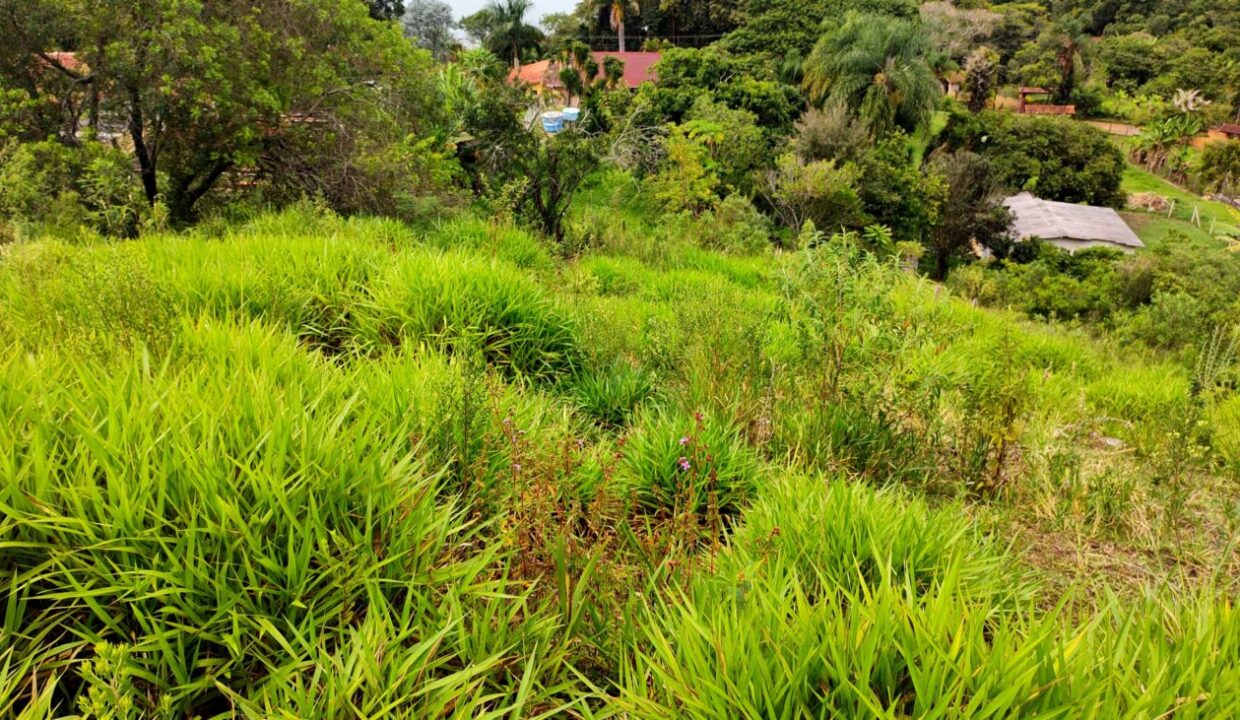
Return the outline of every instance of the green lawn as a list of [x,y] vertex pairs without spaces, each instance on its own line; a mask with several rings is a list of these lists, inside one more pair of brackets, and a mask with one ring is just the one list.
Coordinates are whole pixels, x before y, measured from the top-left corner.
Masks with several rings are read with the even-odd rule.
[[[1124,175],[1122,189],[1127,194],[1152,192],[1175,202],[1175,207],[1169,218],[1166,213],[1148,213],[1138,210],[1125,213],[1125,218],[1145,243],[1152,247],[1163,243],[1171,232],[1177,231],[1194,241],[1218,245],[1223,242],[1209,232],[1213,224],[1214,235],[1225,234],[1240,235],[1240,211],[1221,202],[1206,200],[1154,174],[1130,164]],[[1194,205],[1199,210],[1200,227],[1191,221]]]

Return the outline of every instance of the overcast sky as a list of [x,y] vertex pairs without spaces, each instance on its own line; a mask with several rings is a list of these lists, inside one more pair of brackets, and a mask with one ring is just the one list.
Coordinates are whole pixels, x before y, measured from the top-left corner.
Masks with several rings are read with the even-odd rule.
[[[534,0],[532,8],[526,19],[537,24],[544,15],[557,12],[571,12],[576,4],[576,0]],[[452,7],[455,18],[458,20],[462,17],[472,14],[486,5],[489,0],[447,0],[448,4]]]

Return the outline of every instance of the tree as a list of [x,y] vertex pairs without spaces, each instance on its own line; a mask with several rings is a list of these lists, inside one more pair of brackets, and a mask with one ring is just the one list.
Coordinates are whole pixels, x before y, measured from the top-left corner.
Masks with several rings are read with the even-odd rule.
[[430,51],[437,60],[444,60],[453,43],[451,30],[456,26],[451,6],[441,0],[409,0],[402,21],[405,36],[414,41],[417,46]]
[[577,190],[588,176],[597,168],[600,156],[598,139],[575,125],[555,135],[545,135],[539,130],[530,130],[522,134],[508,159],[511,164],[512,178],[507,189],[518,218],[532,225],[552,238],[562,246],[564,241],[563,221]]
[[[661,0],[657,5],[661,23],[656,29],[660,35],[667,36],[686,45],[700,45],[736,29],[743,16],[744,0]],[[643,16],[649,18],[653,13],[643,11]]]
[[540,24],[545,34],[545,50],[552,55],[558,55],[568,50],[574,42],[579,42],[586,26],[576,14],[560,13],[552,13],[542,16]]
[[485,21],[485,36],[480,38],[485,46],[497,55],[507,54],[512,58],[513,66],[519,66],[521,62],[521,53],[523,49],[536,47],[544,38],[543,33],[537,28],[527,23],[525,17],[532,5],[532,0],[493,0],[480,12]]
[[[386,156],[414,160],[409,147],[395,152],[393,144],[411,141],[438,116],[428,58],[408,45],[394,25],[379,25],[371,20],[364,4],[351,0],[288,0],[282,3],[223,0],[187,5],[179,0],[143,0],[127,3],[99,3],[94,0],[60,0],[40,3],[40,12],[26,15],[26,0],[0,0],[0,15],[21,24],[16,33],[33,47],[56,47],[61,31],[78,47],[73,66],[61,61],[57,71],[73,76],[86,95],[93,123],[124,128],[148,203],[165,202],[174,223],[190,222],[198,203],[225,174],[237,168],[258,169],[261,180],[336,178],[359,189],[364,166]],[[380,161],[384,173],[393,166]]]
[[1032,42],[1027,43],[1014,55],[1012,63],[1022,84],[1044,87],[1052,92],[1059,104],[1071,104],[1076,86],[1077,64],[1081,61],[1089,40],[1086,30],[1088,18],[1078,15],[1065,15],[1056,20]]
[[740,26],[721,41],[729,51],[745,54],[764,54],[775,58],[806,57],[822,35],[825,27],[830,27],[850,11],[908,19],[917,18],[918,3],[913,0],[745,0],[739,18]]
[[1206,145],[1201,155],[1199,171],[1199,179],[1207,190],[1232,197],[1240,196],[1240,141],[1216,142]]
[[990,160],[997,182],[1009,190],[1026,190],[1048,200],[1123,208],[1126,197],[1121,188],[1123,174],[1127,166],[1124,156],[1105,133],[1087,124],[1061,118],[984,111],[976,114],[952,110],[946,127],[939,137],[944,151],[969,150]]
[[596,0],[599,6],[606,9],[611,30],[617,34],[618,48],[622,53],[627,50],[625,35],[625,23],[630,12],[637,14],[642,10],[635,0]]
[[968,94],[967,106],[970,111],[976,113],[986,108],[991,93],[998,67],[998,54],[986,47],[978,47],[966,59],[964,66],[966,74],[965,84]]
[[819,104],[839,103],[855,111],[875,136],[879,137],[897,128],[912,131],[927,123],[936,106],[941,89],[926,59],[927,41],[919,26],[911,21],[877,15],[850,14],[840,29],[823,36],[805,63],[805,84],[812,100]]
[[754,56],[742,57],[734,55],[716,45],[701,49],[675,48],[664,51],[658,66],[658,82],[643,85],[639,92],[639,99],[664,121],[680,122],[691,109],[699,96],[705,94],[731,108],[747,110],[757,116],[759,125],[773,134],[786,135],[803,106],[803,99],[797,89],[779,81],[772,64]]
[[1011,214],[1002,204],[1002,192],[989,162],[975,154],[965,151],[936,157],[931,163],[931,171],[943,178],[946,191],[939,208],[938,219],[926,242],[927,256],[933,264],[933,277],[938,280],[944,279],[953,263],[972,254],[979,248],[1002,250],[1010,241]]
[[1155,51],[1157,44],[1156,39],[1149,35],[1137,33],[1128,35],[1106,37],[1100,42],[1098,56],[1106,71],[1108,86],[1134,92],[1155,76],[1160,71],[1160,61]]
[[948,1],[936,1],[923,4],[920,9],[922,24],[930,38],[931,46],[953,60],[962,60],[981,43],[990,39],[998,26],[1001,18],[1000,14],[987,8],[962,7]]

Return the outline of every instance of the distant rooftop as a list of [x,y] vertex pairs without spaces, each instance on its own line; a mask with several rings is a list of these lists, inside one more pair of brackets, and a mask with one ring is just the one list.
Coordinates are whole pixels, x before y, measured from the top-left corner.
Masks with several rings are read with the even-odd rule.
[[[624,63],[623,84],[632,90],[645,82],[650,82],[656,79],[655,65],[662,55],[657,52],[630,52],[596,51],[591,53],[599,66],[599,74],[603,74],[603,62],[606,57],[616,57]],[[541,85],[547,87],[560,87],[558,76],[560,62],[552,60],[544,60],[522,66],[510,72],[509,77],[510,83],[518,80],[533,85]]]
[[1110,244],[1126,249],[1144,248],[1143,243],[1114,209],[1043,200],[1035,197],[1029,193],[1022,193],[1005,199],[1004,204],[1014,215],[1013,232],[1018,240],[1037,238],[1049,241],[1076,241],[1087,244]]

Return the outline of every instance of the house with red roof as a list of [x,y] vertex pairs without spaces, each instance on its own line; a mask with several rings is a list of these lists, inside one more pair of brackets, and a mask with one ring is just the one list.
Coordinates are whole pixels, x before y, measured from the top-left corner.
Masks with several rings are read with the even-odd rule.
[[[634,89],[647,82],[656,81],[656,65],[662,55],[657,52],[631,52],[597,51],[592,54],[599,67],[599,77],[603,75],[604,60],[609,57],[618,59],[625,65],[621,81],[628,89]],[[563,93],[563,84],[558,76],[564,64],[558,60],[543,60],[513,69],[509,74],[508,81],[513,84],[525,84],[531,86],[539,94],[550,92]]]

